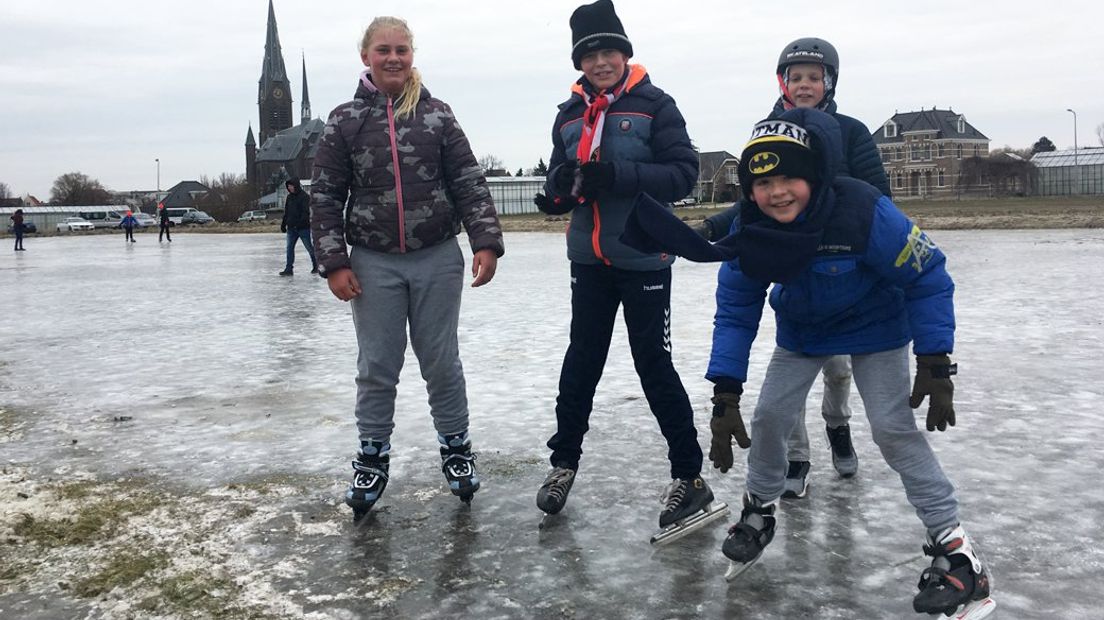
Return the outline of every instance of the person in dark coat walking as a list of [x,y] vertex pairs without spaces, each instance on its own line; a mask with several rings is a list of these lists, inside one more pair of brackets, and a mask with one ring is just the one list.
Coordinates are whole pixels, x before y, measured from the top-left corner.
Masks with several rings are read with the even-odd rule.
[[312,274],[319,273],[311,238],[310,219],[310,196],[303,191],[300,180],[293,177],[287,180],[285,185],[288,192],[280,231],[286,233],[286,262],[285,269],[278,275],[285,276],[292,276],[295,257],[295,247],[297,242],[301,241],[307,251],[312,263]]

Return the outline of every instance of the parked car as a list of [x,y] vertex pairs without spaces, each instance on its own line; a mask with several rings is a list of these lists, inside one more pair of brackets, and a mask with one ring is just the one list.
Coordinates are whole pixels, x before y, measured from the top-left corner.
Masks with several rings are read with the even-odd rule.
[[194,224],[201,225],[215,222],[214,218],[213,218],[203,211],[191,211],[184,213],[181,217],[181,224]]
[[265,220],[267,217],[267,213],[262,210],[245,211],[238,219],[237,222],[244,222],[261,220]]
[[[23,233],[26,234],[33,233],[37,233],[37,229],[36,225],[32,222],[24,221],[23,226]],[[7,233],[14,233],[14,225],[9,225],[7,229]]]
[[697,203],[697,200],[693,197],[687,197],[680,200],[675,201],[672,206],[676,207],[691,206]]
[[71,232],[83,230],[94,230],[94,225],[90,222],[80,217],[68,217],[57,224],[57,232],[63,232],[67,231]]
[[158,226],[157,219],[147,213],[139,212],[133,213],[133,215],[137,221],[138,226],[143,228],[148,227],[153,227]]

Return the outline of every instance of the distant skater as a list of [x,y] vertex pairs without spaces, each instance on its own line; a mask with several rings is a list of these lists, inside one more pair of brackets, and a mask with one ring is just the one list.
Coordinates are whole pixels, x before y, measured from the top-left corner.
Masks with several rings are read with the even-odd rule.
[[24,251],[23,243],[24,225],[24,217],[22,209],[17,209],[9,219],[11,220],[13,232],[15,235],[15,244],[14,251]]
[[125,240],[132,243],[135,242],[133,231],[135,226],[137,225],[137,220],[133,215],[131,211],[127,211],[125,216],[121,221],[119,225],[125,232]]
[[170,228],[172,224],[167,211],[162,204],[158,204],[159,222],[159,243],[161,243],[164,239],[171,243],[171,235]]

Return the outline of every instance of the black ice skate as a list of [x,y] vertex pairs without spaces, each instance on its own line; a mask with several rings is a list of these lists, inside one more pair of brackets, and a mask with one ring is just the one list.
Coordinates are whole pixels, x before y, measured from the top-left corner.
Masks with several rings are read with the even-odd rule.
[[353,480],[346,494],[345,503],[353,509],[354,522],[359,522],[372,508],[380,498],[389,480],[389,459],[390,443],[370,441],[362,445],[356,460],[352,461],[354,472]]
[[914,597],[913,605],[915,612],[936,615],[941,613],[959,620],[977,620],[989,616],[996,608],[996,604],[990,597],[990,580],[980,560],[974,551],[970,540],[960,525],[942,531],[934,538],[929,535],[923,549],[925,554],[933,558],[931,566],[923,571],[919,584],[919,593]]
[[451,435],[438,435],[442,460],[442,468],[451,492],[458,497],[466,504],[470,504],[474,495],[480,489],[480,482],[475,466],[476,455],[471,452],[471,441],[467,431],[459,434]]
[[555,515],[563,509],[577,473],[565,463],[557,463],[549,473],[538,491],[536,502],[538,508],[548,515]]
[[784,482],[782,498],[794,498],[798,499],[803,498],[807,495],[809,486],[808,481],[808,477],[810,470],[810,463],[807,461],[789,461],[787,473]]
[[739,522],[731,528],[722,548],[723,553],[731,562],[725,576],[726,580],[731,581],[748,569],[760,558],[764,549],[773,539],[776,523],[775,511],[779,500],[764,503],[761,499],[746,492],[743,498],[743,507]]
[[683,537],[728,514],[728,505],[722,502],[714,506],[714,495],[701,476],[690,479],[674,479],[668,487],[664,500],[664,508],[659,517],[660,531],[650,539],[652,545],[665,544]]
[[843,425],[837,428],[825,427],[832,455],[832,462],[835,469],[842,478],[850,478],[856,474],[858,467],[858,460],[852,444],[849,425]]

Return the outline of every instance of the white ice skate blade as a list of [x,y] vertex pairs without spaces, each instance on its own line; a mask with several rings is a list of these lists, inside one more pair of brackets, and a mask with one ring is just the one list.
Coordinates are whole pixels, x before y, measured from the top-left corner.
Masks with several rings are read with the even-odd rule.
[[750,561],[746,563],[742,563],[730,560],[729,566],[724,576],[725,580],[729,582],[733,581],[756,563],[762,555],[762,551],[760,554]]
[[652,537],[650,541],[651,545],[663,545],[677,540],[729,514],[729,509],[726,503],[722,503],[707,506],[704,510],[666,527]]
[[996,603],[990,596],[985,599],[974,601],[966,605],[953,616],[953,620],[980,620],[989,616],[996,611]]

